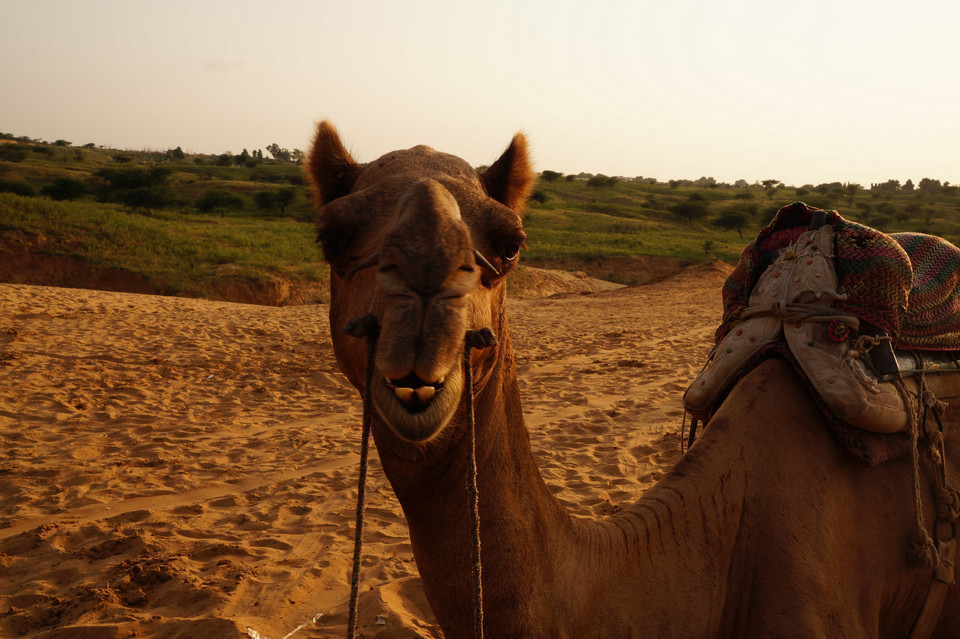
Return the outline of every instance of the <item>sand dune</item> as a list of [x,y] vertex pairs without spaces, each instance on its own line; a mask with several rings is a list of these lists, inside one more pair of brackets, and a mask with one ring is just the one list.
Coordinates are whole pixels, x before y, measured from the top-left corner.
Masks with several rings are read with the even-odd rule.
[[[360,400],[338,372],[331,348],[325,306],[272,307],[0,283],[0,636],[58,638],[162,637],[291,639],[345,636],[359,444]],[[679,458],[680,394],[702,364],[720,315],[720,286],[730,267],[719,265],[691,269],[653,284],[585,295],[510,300],[509,308],[527,425],[545,478],[558,497],[577,515],[603,515],[631,503]],[[421,589],[402,514],[375,458],[369,478],[359,637],[439,637]]]

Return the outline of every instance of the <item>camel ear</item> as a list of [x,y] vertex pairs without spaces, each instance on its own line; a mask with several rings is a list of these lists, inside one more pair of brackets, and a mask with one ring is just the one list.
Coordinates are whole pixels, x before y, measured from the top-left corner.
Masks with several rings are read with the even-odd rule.
[[357,177],[359,166],[345,149],[335,128],[330,122],[324,120],[318,124],[316,133],[310,153],[308,164],[308,177],[313,194],[315,205],[319,207],[349,193]]
[[481,176],[481,180],[488,195],[518,213],[523,212],[533,189],[534,177],[527,148],[526,138],[521,132],[514,136],[509,146],[499,159],[490,166]]

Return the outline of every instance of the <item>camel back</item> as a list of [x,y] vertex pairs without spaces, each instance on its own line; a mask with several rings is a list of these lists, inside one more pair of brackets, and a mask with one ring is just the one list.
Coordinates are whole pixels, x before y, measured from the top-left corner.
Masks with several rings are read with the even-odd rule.
[[[740,262],[723,287],[724,314],[709,361],[684,396],[684,406],[696,417],[706,420],[739,377],[770,356],[783,356],[793,364],[826,414],[837,423],[837,433],[853,452],[871,464],[903,453],[909,439],[902,436],[926,391],[948,402],[947,418],[960,424],[956,408],[960,403],[960,363],[956,358],[960,343],[960,250],[938,237],[912,233],[889,235],[843,219],[836,211],[822,211],[797,203],[784,207],[743,252]],[[892,346],[908,352],[895,357]]]

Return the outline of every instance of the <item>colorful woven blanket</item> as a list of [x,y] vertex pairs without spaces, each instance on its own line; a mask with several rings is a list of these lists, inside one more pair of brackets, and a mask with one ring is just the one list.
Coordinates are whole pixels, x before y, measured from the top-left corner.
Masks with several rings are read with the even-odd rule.
[[[833,306],[887,332],[897,349],[960,351],[960,249],[942,238],[918,233],[902,233],[890,235],[844,219],[835,211],[822,211],[799,202],[780,208],[773,219],[743,251],[738,265],[725,282],[722,293],[724,309],[722,322],[715,335],[718,343],[741,317],[753,288],[769,261],[766,256],[789,247],[809,226],[814,215],[825,216],[826,223],[832,224],[835,235],[835,262],[839,293],[848,295],[846,299],[835,302]],[[905,433],[882,435],[861,430],[833,417],[797,364],[793,355],[784,344],[776,342],[759,353],[753,365],[769,357],[783,357],[792,363],[830,423],[835,433],[850,452],[871,465],[906,454],[910,449],[910,436]]]
[[[925,235],[903,234],[900,240],[871,228],[845,219],[836,211],[822,211],[799,202],[780,208],[773,219],[743,251],[738,265],[725,282],[722,292],[724,311],[722,322],[716,332],[716,342],[720,341],[739,319],[748,302],[750,293],[765,267],[764,255],[789,247],[807,229],[814,214],[825,215],[826,223],[833,226],[836,244],[835,263],[838,280],[838,292],[846,295],[846,299],[835,302],[833,306],[883,330],[902,348],[937,350],[960,349],[960,302],[957,298],[958,275],[956,269],[960,262],[960,251],[944,240]],[[914,277],[914,270],[909,253],[915,253],[914,259],[924,266],[922,282]],[[919,287],[914,302],[908,314],[908,297],[912,287]],[[901,326],[905,321],[909,325],[905,335],[908,339],[901,344]],[[947,299],[954,300],[945,310],[942,304]]]
[[908,350],[960,350],[960,249],[942,238],[918,233],[898,233],[890,236],[910,255],[913,273],[912,287],[909,294],[907,313],[903,320],[896,348]]

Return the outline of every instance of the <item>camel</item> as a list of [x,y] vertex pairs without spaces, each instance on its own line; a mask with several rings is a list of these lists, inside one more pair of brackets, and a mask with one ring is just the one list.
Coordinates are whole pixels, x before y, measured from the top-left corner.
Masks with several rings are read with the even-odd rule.
[[[318,125],[307,168],[318,216],[318,238],[331,271],[330,318],[335,355],[341,371],[360,393],[370,393],[372,434],[384,470],[402,507],[426,597],[447,639],[472,637],[471,520],[466,487],[469,461],[467,393],[474,393],[485,635],[493,638],[732,637],[908,637],[932,582],[931,571],[909,564],[905,547],[914,522],[910,459],[897,459],[871,469],[841,449],[791,367],[776,358],[759,365],[736,386],[695,443],[665,477],[634,504],[608,517],[597,520],[570,516],[546,486],[533,457],[523,416],[505,303],[505,282],[524,244],[523,212],[534,181],[525,137],[517,133],[503,154],[480,175],[464,160],[423,146],[392,152],[364,165],[356,162],[346,150],[335,128],[326,120]],[[366,344],[342,332],[349,319],[370,314],[380,320],[370,389],[365,388]],[[464,389],[461,361],[466,331],[490,327],[498,340],[492,348],[471,351],[472,389]],[[953,586],[933,637],[956,637],[960,631],[960,600]],[[929,497],[925,499],[927,528],[934,519]]]

